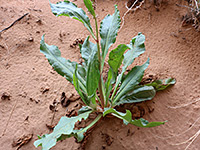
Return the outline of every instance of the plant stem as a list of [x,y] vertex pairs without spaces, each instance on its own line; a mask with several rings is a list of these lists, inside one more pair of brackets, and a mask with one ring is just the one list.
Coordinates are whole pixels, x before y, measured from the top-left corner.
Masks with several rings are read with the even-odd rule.
[[99,67],[100,76],[99,83],[98,85],[100,97],[101,103],[102,108],[104,108],[104,97],[102,87],[101,71],[101,60],[100,47],[99,40],[98,29],[98,25],[96,16],[93,18],[95,19],[96,31],[96,40],[98,52]]
[[80,132],[85,132],[96,123],[101,119],[102,115],[103,114],[99,114],[95,119],[96,120],[92,120],[94,121],[85,128],[77,133],[78,134],[82,133]]
[[90,32],[92,36],[95,41],[97,40],[94,34],[95,33]]

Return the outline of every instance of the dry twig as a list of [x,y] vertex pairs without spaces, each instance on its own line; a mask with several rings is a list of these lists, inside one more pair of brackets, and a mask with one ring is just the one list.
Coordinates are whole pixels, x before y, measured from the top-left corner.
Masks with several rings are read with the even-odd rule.
[[[120,29],[119,29],[119,33],[123,26],[124,25],[125,19],[124,19],[128,12],[129,13],[129,11],[131,11],[131,10],[134,11],[141,7],[141,5],[144,3],[144,0],[140,4],[139,6],[136,6],[136,8],[134,10],[133,7],[136,5],[137,2],[138,2],[138,0],[135,0],[135,2],[131,6],[130,8],[127,6],[127,2],[125,3],[125,6],[127,8],[127,11],[124,13],[124,15],[122,16],[122,23]],[[132,9],[133,9],[133,10]]]
[[2,30],[0,30],[0,34],[4,31],[8,30],[10,28],[14,25],[19,21],[25,17],[25,16],[29,14],[30,13],[27,13],[25,14],[13,22],[11,25],[7,27]]
[[[5,129],[3,131],[1,136],[4,136],[7,129],[7,127],[9,123],[13,113],[16,107],[19,100],[19,97],[15,102],[15,103],[12,109],[8,119],[6,123]],[[25,87],[28,82],[27,82],[22,86],[21,91],[23,91]],[[30,73],[29,72],[29,74],[30,74]],[[29,78],[29,75],[28,76]]]

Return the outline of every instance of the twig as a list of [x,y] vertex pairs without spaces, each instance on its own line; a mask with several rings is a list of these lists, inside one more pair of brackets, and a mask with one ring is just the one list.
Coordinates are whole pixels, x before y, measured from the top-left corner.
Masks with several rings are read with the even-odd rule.
[[[200,133],[200,130],[191,137],[187,140],[183,142],[175,144],[170,144],[172,145],[176,145],[177,146],[188,143],[188,142],[192,140],[193,142],[195,138],[196,140],[196,136],[197,138]],[[186,148],[187,148],[187,147],[186,146]]]
[[200,134],[200,129],[195,135],[192,140],[187,146],[185,149],[186,150],[189,148],[189,147],[195,140]]
[[172,136],[161,137],[157,135],[154,135],[158,138],[163,139],[167,139],[175,137],[180,136],[191,130],[200,119],[200,116],[188,129],[183,132],[179,134],[171,135]]
[[171,144],[174,145],[179,146],[180,145],[188,143],[190,141],[191,141],[184,150],[187,150],[189,147],[195,140],[200,134],[200,130],[191,137],[187,140],[183,142],[175,144]]
[[9,26],[8,27],[3,29],[4,30],[0,30],[0,34],[4,31],[8,30],[10,28],[17,22],[24,18],[25,16],[29,14],[30,13],[26,13],[26,14],[22,16],[16,20]]
[[189,105],[197,102],[200,101],[200,97],[199,99],[196,99],[196,100],[189,103],[177,106],[173,107],[174,106],[167,106],[168,108],[175,109],[185,107]]
[[[7,129],[7,127],[9,123],[13,113],[17,105],[19,98],[15,101],[15,103],[12,109],[8,119],[6,123],[5,129],[4,129],[0,138],[5,135],[5,133]],[[23,92],[24,88],[28,82],[26,82],[22,87],[21,92],[22,90]],[[29,78],[29,75],[28,76]]]
[[199,14],[199,10],[198,3],[196,0],[194,0],[198,14]]
[[127,14],[135,5],[138,1],[139,0],[137,0],[130,6],[132,7],[128,8],[127,3],[126,1],[125,6],[128,10],[124,13],[124,15],[122,17],[122,24],[119,30],[120,33],[120,29],[121,30],[123,26],[125,21],[124,20],[124,19]]
[[54,110],[53,115],[51,121],[51,125],[53,125],[53,123],[55,116],[56,110]]
[[180,7],[184,7],[189,9],[194,10],[193,8],[185,5],[175,4]]

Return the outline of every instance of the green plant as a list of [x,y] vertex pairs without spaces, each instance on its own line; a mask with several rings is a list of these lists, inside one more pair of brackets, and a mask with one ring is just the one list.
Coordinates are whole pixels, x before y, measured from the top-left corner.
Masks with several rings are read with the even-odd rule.
[[[60,121],[55,127],[52,133],[43,135],[42,137],[38,136],[38,140],[34,144],[36,147],[41,146],[45,150],[49,149],[55,145],[57,141],[74,136],[80,142],[84,137],[84,133],[98,121],[103,117],[110,114],[119,118],[122,119],[125,124],[129,123],[139,127],[151,127],[158,126],[166,122],[149,122],[142,118],[136,120],[132,120],[132,113],[128,110],[124,113],[116,111],[114,107],[122,104],[140,102],[152,99],[155,95],[157,90],[163,90],[168,86],[175,83],[175,79],[158,80],[152,83],[145,85],[140,85],[145,70],[149,64],[149,58],[142,66],[136,66],[127,73],[127,69],[133,62],[135,58],[145,52],[145,36],[140,33],[131,40],[129,45],[121,44],[110,52],[108,63],[110,67],[108,72],[106,81],[104,81],[102,75],[105,59],[109,48],[116,40],[117,33],[121,23],[119,11],[115,5],[115,13],[112,15],[107,15],[101,22],[100,30],[98,32],[98,27],[96,15],[90,0],[84,0],[85,5],[93,17],[95,22],[96,30],[96,36],[91,26],[89,18],[83,10],[71,2],[67,1],[59,2],[56,4],[50,4],[53,13],[57,16],[68,16],[83,23],[90,33],[92,37],[96,42],[96,45],[90,41],[88,36],[80,47],[80,52],[84,61],[81,65],[76,62],[72,62],[62,57],[58,47],[53,45],[49,45],[44,42],[44,35],[42,38],[40,45],[40,51],[45,55],[49,62],[55,70],[73,84],[76,90],[85,104],[78,112],[78,116],[69,118],[65,116],[61,117]],[[97,111],[98,115],[90,125],[85,128],[77,130],[74,129],[75,123],[83,119],[87,119],[90,113]],[[119,73],[119,67],[123,64],[121,73]],[[101,42],[99,39],[99,34],[100,32]]]

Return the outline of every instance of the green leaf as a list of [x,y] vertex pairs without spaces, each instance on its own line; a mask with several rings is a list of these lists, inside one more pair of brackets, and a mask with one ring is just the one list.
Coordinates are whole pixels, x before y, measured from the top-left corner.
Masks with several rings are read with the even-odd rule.
[[[65,140],[67,138],[73,137],[74,136],[77,140],[79,142],[83,140],[84,138],[84,132],[82,127],[81,129],[77,130],[73,130],[73,131],[70,135],[66,135],[62,134],[57,140],[57,142],[61,140]],[[87,131],[86,129],[85,132]]]
[[63,140],[70,137],[74,136],[78,141],[79,142],[81,142],[84,138],[84,133],[97,122],[99,121],[100,118],[101,120],[102,114],[99,114],[87,127],[79,129],[80,130],[74,130],[72,134],[70,135],[63,135],[57,140]]
[[116,49],[112,50],[109,54],[109,58],[108,62],[110,67],[116,75],[118,74],[118,70],[121,65],[124,58],[124,54],[123,56],[124,53],[129,47],[124,44],[120,44]]
[[78,115],[92,110],[92,108],[88,106],[83,106],[82,108],[78,110]]
[[91,62],[92,57],[93,53],[97,53],[97,45],[89,41],[89,35],[85,40],[81,48],[81,54],[83,59],[84,59],[86,66],[88,66],[88,62]]
[[95,98],[96,92],[98,85],[100,77],[99,66],[98,55],[96,50],[94,50],[91,52],[90,59],[88,61],[87,75],[86,86],[88,96],[92,96],[93,95],[93,97],[91,99],[92,103],[95,104],[96,102]]
[[77,92],[80,96],[82,100],[85,104],[89,106],[90,105],[90,101],[86,95],[85,96],[84,92],[82,92],[79,85],[79,81],[77,77],[77,65],[75,71],[73,75],[73,80],[74,86]]
[[[77,132],[78,131],[74,130],[75,123],[78,121],[81,121],[83,119],[87,119],[89,115],[92,111],[89,111],[84,113],[79,115],[79,116],[69,118],[65,116],[61,118],[59,122],[55,127],[52,133],[43,135],[41,138],[34,142],[35,147],[42,146],[42,149],[44,150],[48,150],[54,146],[55,146],[57,141],[61,139],[61,134],[62,135],[66,135],[65,138],[67,137],[71,137],[71,134],[73,134]],[[64,138],[64,137],[62,138],[63,140]]]
[[[86,80],[86,69],[81,65],[76,62],[72,62],[72,64],[74,66],[74,68],[77,66],[77,76],[79,80],[82,81],[83,80],[83,82],[85,86],[86,81],[85,81]],[[82,77],[80,78],[80,77]],[[81,80],[81,79],[83,79]]]
[[128,103],[133,103],[145,101],[153,99],[154,95],[155,97],[156,92],[153,86],[139,86],[135,88],[134,87],[133,91],[132,91],[129,93],[128,93],[120,98],[120,100],[114,105],[118,105]]
[[176,82],[177,81],[173,78],[166,78],[168,79],[163,79],[162,81],[162,79],[154,81],[154,82],[146,84],[146,86],[152,86],[157,90],[155,91],[160,91],[165,89],[171,85],[174,85]]
[[112,15],[108,15],[102,20],[100,28],[101,45],[102,51],[102,63],[101,67],[102,65],[101,72],[103,69],[105,58],[107,54],[109,47],[114,43],[115,43],[118,30],[120,28],[120,24],[121,20],[120,21],[119,9],[118,11],[116,4],[115,7],[115,13]]
[[159,126],[166,123],[168,121],[160,122],[149,122],[146,120],[142,118],[141,118],[137,120],[132,120],[131,124],[132,124],[139,127],[154,127]]
[[144,44],[145,40],[145,36],[143,34],[139,33],[138,34],[138,35],[134,37],[131,41],[129,45],[126,45],[130,48],[129,52],[128,50],[126,54],[125,52],[123,63],[123,65],[124,65],[122,69],[123,71],[121,72],[125,72],[128,66],[132,64],[135,58],[136,58],[140,55],[145,52],[145,46]]
[[85,78],[85,74],[86,74],[82,66],[75,62],[71,62],[70,60],[66,60],[65,58],[61,57],[61,53],[57,46],[51,45],[46,44],[44,40],[44,36],[43,34],[40,44],[40,52],[44,54],[48,60],[50,64],[58,74],[62,75],[64,77],[69,81],[72,83],[73,79],[73,74],[75,70],[75,67],[77,64],[79,72],[81,75],[78,74],[78,78],[80,82],[79,83],[81,87],[82,90],[86,91],[86,86],[85,88],[86,83]]
[[110,93],[112,90],[112,83],[113,85],[115,80],[113,76],[114,74],[114,73],[111,69],[111,67],[108,72],[107,82],[106,80],[105,84],[105,88],[106,98],[108,101],[110,94]]
[[83,10],[84,9],[79,8],[73,3],[69,1],[62,1],[64,2],[59,2],[56,4],[54,4],[50,3],[51,9],[54,15],[59,16],[67,16],[71,18],[75,19],[83,23],[84,25],[92,35],[94,38],[94,34],[91,26],[89,17],[86,14]]
[[149,122],[146,120],[142,118],[138,119],[132,120],[132,115],[130,111],[128,110],[126,110],[126,113],[119,112],[117,111],[113,108],[105,108],[103,113],[103,117],[106,116],[106,115],[111,113],[112,115],[117,117],[123,120],[124,124],[128,125],[127,124],[129,123],[139,127],[153,127],[161,125],[165,123],[166,122]]
[[123,122],[127,125],[129,123],[131,123],[132,119],[132,115],[130,111],[128,110],[126,110],[126,113],[119,112],[117,111],[113,108],[104,108],[103,117],[106,116],[106,115],[111,113],[113,115],[123,120]]
[[105,84],[106,92],[106,97],[108,100],[111,91],[112,89],[112,84],[114,84],[116,80],[116,78],[118,74],[118,70],[122,63],[124,56],[123,57],[124,52],[129,48],[124,44],[120,44],[116,49],[112,50],[109,54],[109,59],[108,61],[110,68],[108,72],[108,75],[107,80]]
[[95,10],[94,12],[93,6],[91,0],[84,0],[84,3],[88,10],[92,15],[94,18],[95,16]]
[[135,58],[139,56],[140,55],[145,52],[145,48],[144,44],[145,40],[145,36],[143,34],[139,33],[138,34],[138,35],[133,38],[131,39],[133,40],[131,40],[129,45],[126,46],[128,46],[130,50],[127,51],[124,55],[122,71],[118,76],[117,79],[115,86],[114,92],[113,92],[111,100],[112,99],[113,101],[113,98],[119,85],[122,81],[122,78],[128,66],[132,64]]
[[115,103],[118,103],[121,97],[127,94],[134,89],[136,85],[138,85],[141,81],[144,74],[144,72],[148,66],[149,64],[149,57],[148,60],[141,66],[136,66],[126,75],[124,80],[121,85],[113,101],[113,105],[115,105]]

